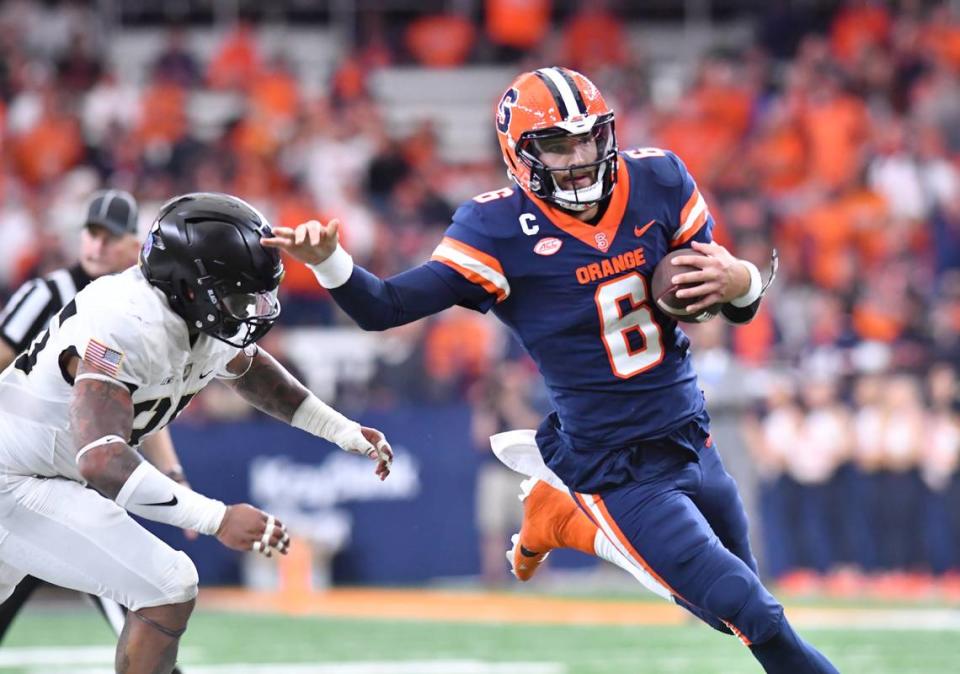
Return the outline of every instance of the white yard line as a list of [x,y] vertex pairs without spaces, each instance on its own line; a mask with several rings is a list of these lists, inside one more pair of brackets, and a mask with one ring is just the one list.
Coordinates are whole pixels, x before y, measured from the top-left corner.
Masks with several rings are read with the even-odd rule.
[[93,646],[69,648],[65,647],[5,647],[0,650],[0,669],[17,667],[64,666],[88,665],[110,663],[114,660],[115,648],[111,646]]
[[[431,660],[427,661],[383,661],[336,663],[277,663],[267,664],[239,663],[216,665],[184,665],[190,674],[515,674],[520,671],[526,674],[567,674],[567,666],[557,663],[529,662],[510,662],[492,663],[470,660]],[[0,670],[24,667],[29,674],[113,674],[114,648],[107,646],[83,647],[44,647],[28,648],[6,647],[0,650]],[[187,649],[184,660],[188,661],[199,654],[193,649]]]
[[[567,670],[564,665],[556,663],[518,662],[490,663],[457,660],[450,661],[366,662],[309,664],[303,663],[250,664],[246,663],[201,666],[184,664],[185,670],[192,674],[516,674],[520,672],[527,674],[566,674]],[[31,670],[29,674],[112,674],[112,668],[80,668]]]
[[[63,673],[78,671],[78,667],[107,664],[111,666],[109,672],[113,672],[112,666],[115,656],[115,647],[99,645],[97,646],[62,647],[51,646],[33,647],[12,647],[4,646],[0,651],[0,671],[13,668],[28,668],[31,674],[50,674],[54,672]],[[200,652],[197,648],[189,648],[181,649],[181,654],[187,657],[198,657]]]
[[263,665],[243,664],[222,665],[201,667],[191,666],[187,669],[190,674],[401,674],[516,674],[520,672],[527,674],[563,674],[567,671],[565,665],[550,663],[519,662],[489,663],[457,660],[458,661],[430,661],[300,664],[267,664]]
[[805,608],[786,609],[788,618],[799,627],[805,629],[875,630],[934,631],[960,631],[960,610],[942,609],[887,609]]

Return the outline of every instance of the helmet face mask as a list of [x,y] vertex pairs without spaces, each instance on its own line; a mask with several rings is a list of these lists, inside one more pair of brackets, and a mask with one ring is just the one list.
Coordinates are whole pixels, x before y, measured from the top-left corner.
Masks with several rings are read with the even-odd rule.
[[617,179],[618,153],[614,127],[614,114],[592,82],[581,74],[565,68],[549,67],[521,74],[505,92],[498,105],[496,123],[502,153],[509,177],[530,194],[568,211],[582,212],[600,204],[612,194]]
[[[595,120],[587,132],[579,134],[572,134],[557,127],[538,132],[527,132],[522,135],[516,149],[516,153],[522,163],[528,167],[530,173],[529,190],[539,197],[567,210],[576,211],[588,210],[611,195],[616,179],[607,179],[616,172],[617,153],[613,117],[611,113]],[[564,157],[573,155],[586,156],[590,160],[577,163],[565,163]],[[586,184],[579,184],[585,179],[591,180]],[[560,159],[559,164],[552,160]]]
[[172,310],[183,318],[191,332],[201,332],[240,349],[262,338],[272,327],[281,313],[276,291],[283,276],[283,266],[277,251],[260,246],[260,238],[270,235],[270,226],[258,211],[238,198],[217,193],[196,193],[174,198],[163,206],[141,251],[140,266],[145,278],[165,295]]
[[270,330],[280,315],[280,305],[276,289],[254,293],[236,293],[219,296],[220,310],[223,316],[221,323],[222,333],[216,337],[230,344],[242,348],[259,339]]

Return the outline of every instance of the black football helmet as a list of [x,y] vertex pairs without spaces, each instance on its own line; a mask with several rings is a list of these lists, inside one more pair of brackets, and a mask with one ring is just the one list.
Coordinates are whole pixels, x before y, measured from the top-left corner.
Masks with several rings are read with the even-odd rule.
[[259,239],[273,235],[270,225],[257,210],[241,199],[225,194],[200,192],[176,196],[163,205],[141,249],[139,264],[144,277],[165,294],[172,309],[186,321],[190,330],[202,332],[241,349],[256,341],[269,331],[279,317],[280,307],[276,294],[285,269],[277,251],[262,246]]

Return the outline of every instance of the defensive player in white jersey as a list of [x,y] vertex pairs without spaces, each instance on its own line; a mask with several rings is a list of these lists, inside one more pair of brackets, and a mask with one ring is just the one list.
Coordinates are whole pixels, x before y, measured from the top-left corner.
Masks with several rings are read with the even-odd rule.
[[24,575],[31,574],[58,585],[112,598],[130,609],[117,646],[116,671],[124,674],[170,673],[197,593],[197,572],[192,562],[137,524],[128,513],[214,536],[231,549],[285,553],[289,540],[280,521],[247,504],[225,505],[174,481],[143,460],[135,449],[145,437],[165,427],[209,381],[220,377],[255,407],[281,420],[376,461],[375,471],[383,480],[389,473],[392,453],[382,434],[351,421],[319,400],[254,343],[272,327],[281,312],[276,294],[284,269],[277,253],[259,244],[272,231],[264,218],[244,201],[227,195],[199,193],[176,197],[163,206],[141,250],[139,267],[94,281],[63,307],[45,332],[0,377],[0,600],[4,599]]
[[[137,263],[140,245],[137,233],[138,207],[135,198],[126,191],[115,189],[96,191],[87,203],[84,220],[79,239],[78,261],[73,265],[27,281],[14,292],[0,314],[0,371],[6,369],[46,328],[48,323],[78,292],[95,279],[107,274],[118,273]],[[179,482],[187,482],[168,430],[164,429],[145,438],[139,449],[142,455],[166,475]],[[44,582],[32,576],[26,576],[7,599],[0,604],[0,642],[34,591]],[[110,598],[84,594],[98,608],[118,637],[125,621],[125,610]],[[186,531],[187,538],[194,539],[196,532]]]

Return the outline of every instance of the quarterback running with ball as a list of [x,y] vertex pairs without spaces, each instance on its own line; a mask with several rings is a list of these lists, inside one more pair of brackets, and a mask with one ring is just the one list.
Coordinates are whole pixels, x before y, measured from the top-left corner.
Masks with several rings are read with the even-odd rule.
[[459,208],[430,262],[383,281],[356,265],[337,243],[336,226],[311,221],[292,229],[280,229],[263,244],[284,248],[310,265],[337,303],[364,329],[386,329],[460,304],[483,312],[491,310],[517,335],[545,378],[553,408],[536,433],[535,446],[567,492],[538,481],[526,494],[524,527],[510,559],[516,573],[529,575],[551,547],[569,546],[614,561],[712,626],[737,634],[767,672],[782,674],[836,674],[836,668],[793,630],[782,608],[761,583],[748,540],[746,516],[736,488],[710,436],[709,418],[690,358],[688,338],[651,298],[649,280],[659,261],[673,249],[689,247],[702,254],[674,257],[675,263],[698,268],[675,276],[673,283],[693,285],[677,292],[693,316],[718,303],[727,320],[746,323],[759,309],[763,287],[758,269],[712,241],[713,218],[692,177],[675,154],[654,147],[618,152],[613,113],[594,84],[581,74],[558,66],[521,74],[505,91],[496,109],[496,129],[512,186],[477,196]]

